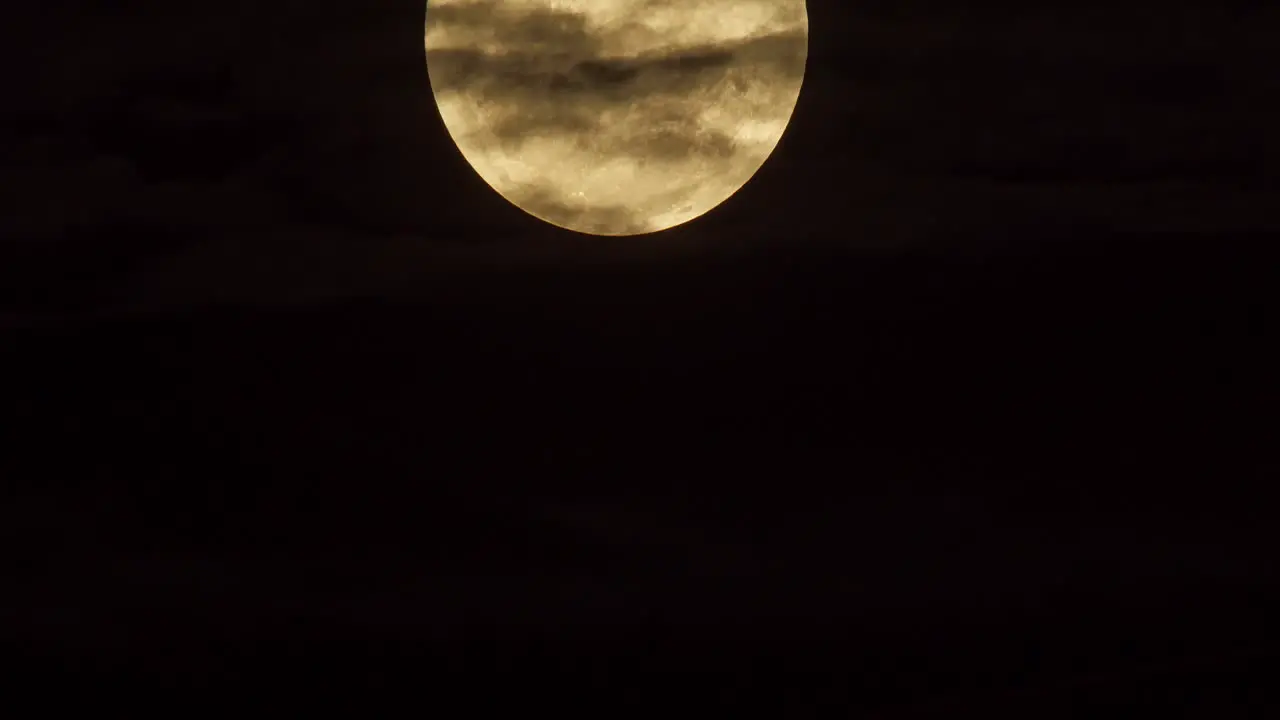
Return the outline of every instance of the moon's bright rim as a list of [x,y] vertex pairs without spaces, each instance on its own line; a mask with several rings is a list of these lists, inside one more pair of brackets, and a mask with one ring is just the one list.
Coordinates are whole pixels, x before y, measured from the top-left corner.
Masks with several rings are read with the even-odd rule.
[[556,226],[586,234],[616,236],[657,232],[701,216],[734,195],[761,167],[780,140],[798,101],[807,57],[808,20],[804,0],[431,0],[426,13],[425,48],[430,83],[444,124],[466,160],[495,191],[526,212]]

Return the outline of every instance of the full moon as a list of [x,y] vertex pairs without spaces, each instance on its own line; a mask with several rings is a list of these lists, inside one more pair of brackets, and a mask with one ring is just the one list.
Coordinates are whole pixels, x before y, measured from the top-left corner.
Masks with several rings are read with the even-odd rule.
[[562,228],[591,235],[622,236],[656,232],[688,222],[720,205],[748,182],[777,146],[797,104],[807,60],[808,24],[805,0],[431,0],[426,11],[425,48],[429,81],[444,125],[465,159],[491,188],[528,214]]

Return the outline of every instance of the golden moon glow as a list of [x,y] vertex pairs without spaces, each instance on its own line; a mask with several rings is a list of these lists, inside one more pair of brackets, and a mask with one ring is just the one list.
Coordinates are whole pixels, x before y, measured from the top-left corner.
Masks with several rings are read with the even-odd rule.
[[527,213],[562,228],[594,235],[635,235],[667,229],[702,215],[732,196],[758,171],[779,141],[798,101],[807,57],[808,24],[805,0],[431,0],[426,13],[425,48],[430,84],[444,124],[466,160],[493,189]]

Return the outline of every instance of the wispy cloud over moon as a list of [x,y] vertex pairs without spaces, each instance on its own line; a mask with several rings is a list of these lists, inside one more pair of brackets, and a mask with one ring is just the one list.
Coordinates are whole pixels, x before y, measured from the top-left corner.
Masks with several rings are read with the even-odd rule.
[[438,0],[428,6],[425,42],[430,79],[444,122],[468,161],[492,187],[529,212],[556,224],[595,234],[630,234],[667,228],[698,216],[727,199],[759,169],[782,135],[798,97],[807,54],[807,22],[803,0],[615,0],[611,2]]

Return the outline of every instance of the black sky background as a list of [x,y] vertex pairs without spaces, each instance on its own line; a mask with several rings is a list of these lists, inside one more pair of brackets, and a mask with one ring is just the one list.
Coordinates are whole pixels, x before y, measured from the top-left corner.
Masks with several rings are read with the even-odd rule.
[[741,192],[703,218],[653,237],[583,239],[535,221],[489,190],[448,140],[426,83],[420,3],[34,3],[5,22],[20,61],[7,63],[0,215],[0,360],[7,382],[1,429],[6,590],[1,628],[17,676],[87,687],[252,687],[417,688],[428,675],[449,686],[594,687],[610,703],[637,687],[633,669],[657,666],[720,699],[793,709],[828,704],[919,716],[1000,708],[1047,717],[1111,705],[1260,707],[1275,651],[1265,609],[1274,602],[1274,367],[1278,81],[1268,62],[1278,13],[1250,4],[1107,10],[997,2],[810,2],[810,60],[796,116],[773,157]]

